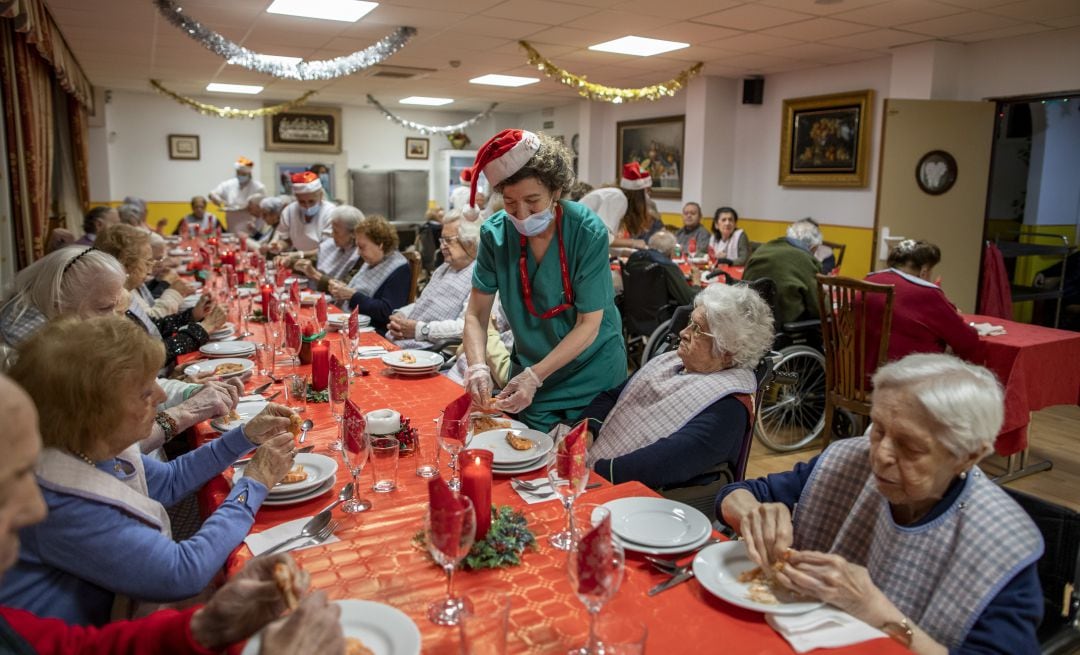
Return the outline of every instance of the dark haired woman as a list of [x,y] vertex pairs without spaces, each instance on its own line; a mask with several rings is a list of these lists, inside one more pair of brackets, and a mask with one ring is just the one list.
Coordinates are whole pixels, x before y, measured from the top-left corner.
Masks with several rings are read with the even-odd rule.
[[639,163],[631,162],[623,166],[619,187],[604,187],[593,190],[583,196],[579,202],[595,212],[607,229],[610,248],[624,248],[647,249],[647,239],[657,230],[656,225],[659,221],[659,216],[650,213],[650,193],[652,179],[648,171],[641,168]]
[[743,230],[737,228],[738,214],[732,207],[721,207],[715,211],[709,249],[713,257],[719,260],[730,260],[731,264],[738,266],[744,265],[750,254],[748,238]]

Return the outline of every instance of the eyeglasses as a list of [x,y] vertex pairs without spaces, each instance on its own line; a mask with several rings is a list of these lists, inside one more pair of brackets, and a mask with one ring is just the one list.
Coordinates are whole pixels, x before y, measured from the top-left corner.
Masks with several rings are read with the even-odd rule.
[[440,237],[439,240],[440,245],[448,245],[451,243],[459,241],[459,237]]
[[713,337],[715,336],[705,331],[698,323],[691,319],[688,325],[691,331],[691,337],[699,335],[709,337]]

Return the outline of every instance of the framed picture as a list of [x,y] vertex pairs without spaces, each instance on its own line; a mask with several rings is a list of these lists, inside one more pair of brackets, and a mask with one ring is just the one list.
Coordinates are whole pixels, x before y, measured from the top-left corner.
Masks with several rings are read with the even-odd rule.
[[935,150],[926,154],[919,160],[915,172],[917,183],[922,191],[931,195],[940,195],[951,189],[957,179],[958,169],[956,159],[949,153],[942,150]]
[[615,180],[619,179],[623,165],[632,161],[637,161],[644,170],[648,170],[652,178],[651,196],[655,198],[681,199],[682,195],[682,179],[685,127],[685,115],[617,122],[617,146]]
[[168,152],[170,160],[200,160],[200,147],[198,135],[187,135],[171,134],[167,136],[168,148]]
[[277,151],[337,154],[341,152],[341,112],[339,108],[305,106],[292,111],[264,117],[265,137],[264,149],[268,151]]
[[429,138],[424,138],[406,137],[405,142],[405,155],[406,159],[419,160],[427,160],[429,157]]
[[779,184],[784,186],[863,187],[867,186],[869,163],[869,146],[873,90],[865,90],[856,92],[783,100]]

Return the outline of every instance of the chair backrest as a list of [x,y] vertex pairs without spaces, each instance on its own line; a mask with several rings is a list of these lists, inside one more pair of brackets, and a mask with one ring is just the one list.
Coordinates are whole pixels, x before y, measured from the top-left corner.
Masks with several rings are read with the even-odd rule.
[[422,266],[420,254],[413,250],[403,252],[403,254],[409,263],[411,277],[409,294],[408,295],[408,303],[413,303],[416,299],[420,274]]
[[421,256],[422,269],[430,273],[439,265],[439,240],[442,228],[441,224],[428,222],[420,228],[416,245]]
[[661,263],[632,260],[620,268],[623,282],[622,309],[623,326],[631,337],[650,335],[670,314],[674,305],[669,296],[664,272]]
[[823,241],[822,245],[832,249],[834,253],[835,261],[835,266],[834,270],[838,269],[841,267],[846,249],[846,244],[828,241]]
[[[868,415],[871,392],[869,374],[886,361],[893,306],[893,287],[843,277],[825,276],[818,274],[817,279],[818,301],[824,353],[826,361],[826,392],[834,405],[864,415]],[[868,320],[867,297],[871,294],[879,294],[883,297],[879,344],[866,343]]]

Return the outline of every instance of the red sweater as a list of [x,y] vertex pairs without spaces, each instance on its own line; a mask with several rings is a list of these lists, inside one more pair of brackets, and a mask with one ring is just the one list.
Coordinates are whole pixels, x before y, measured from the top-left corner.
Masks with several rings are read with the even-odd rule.
[[[59,655],[63,654],[96,655],[212,655],[214,651],[208,651],[197,644],[190,631],[191,615],[199,608],[191,608],[185,611],[163,610],[137,620],[113,622],[99,628],[69,625],[58,619],[38,617],[26,611],[4,607],[0,611],[0,621],[4,621],[40,655]],[[6,631],[0,625],[0,632]]]
[[[981,363],[983,359],[982,345],[975,329],[966,323],[940,288],[929,283],[918,283],[891,269],[870,274],[865,279],[869,282],[894,286],[893,312],[887,360],[895,361],[913,353],[943,353],[948,345],[956,356],[973,363]],[[869,295],[867,301],[868,315],[867,344],[878,344],[883,302],[880,296]],[[875,352],[873,357],[868,357],[868,366],[876,356]]]

